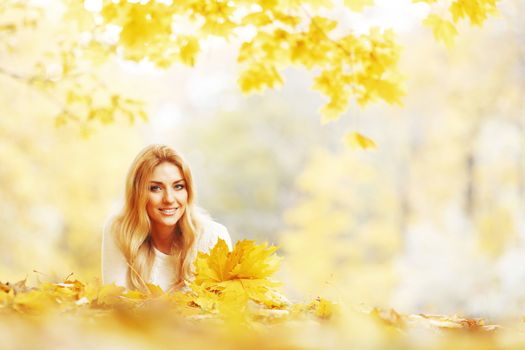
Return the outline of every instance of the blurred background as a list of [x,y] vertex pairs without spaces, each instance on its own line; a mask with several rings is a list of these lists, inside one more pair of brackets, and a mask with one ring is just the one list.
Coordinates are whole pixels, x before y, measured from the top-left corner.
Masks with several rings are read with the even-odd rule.
[[[37,82],[22,78],[62,42],[75,39],[72,24],[62,20],[57,1],[44,2],[43,13],[1,11],[0,90],[0,281],[64,278],[71,273],[82,280],[100,277],[100,249],[102,228],[108,217],[120,209],[128,166],[139,151],[151,143],[166,143],[182,153],[190,164],[196,183],[198,203],[228,228],[233,240],[248,239],[279,245],[284,262],[278,277],[291,299],[302,300],[318,296],[372,306],[393,307],[404,313],[453,313],[497,319],[520,316],[525,313],[525,98],[525,28],[520,14],[525,12],[524,0],[504,0],[498,5],[501,15],[488,20],[482,28],[464,26],[450,51],[435,41],[430,30],[419,24],[428,11],[424,4],[384,0],[351,21],[364,28],[374,25],[394,28],[402,48],[400,67],[407,80],[403,108],[379,103],[362,108],[353,105],[338,121],[321,126],[318,109],[327,101],[310,89],[311,77],[306,70],[286,69],[284,87],[257,95],[243,96],[237,85],[236,43],[210,39],[193,68],[178,64],[164,71],[147,64],[113,60],[106,62],[90,74],[100,85],[84,82],[96,94],[99,85],[143,102],[150,120],[120,118],[104,125],[81,126],[54,120],[60,108],[54,96],[35,89]],[[379,148],[370,151],[352,150],[344,146],[343,135],[354,129],[374,139]],[[21,16],[29,18],[23,27],[9,29],[9,24]],[[42,18],[37,30],[30,24],[32,16]]]

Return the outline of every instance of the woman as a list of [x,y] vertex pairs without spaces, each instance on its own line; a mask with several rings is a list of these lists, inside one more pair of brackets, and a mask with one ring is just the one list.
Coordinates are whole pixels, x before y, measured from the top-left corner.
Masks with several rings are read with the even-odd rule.
[[185,281],[192,279],[193,263],[198,251],[207,252],[215,245],[219,238],[225,240],[230,250],[232,245],[228,230],[222,225],[215,222],[199,208],[195,206],[195,191],[190,170],[179,154],[169,147],[162,145],[154,145],[144,148],[131,165],[126,181],[124,209],[105,226],[102,241],[102,284],[114,283],[130,289],[147,290],[146,283],[158,284],[164,291],[172,291],[185,287]]

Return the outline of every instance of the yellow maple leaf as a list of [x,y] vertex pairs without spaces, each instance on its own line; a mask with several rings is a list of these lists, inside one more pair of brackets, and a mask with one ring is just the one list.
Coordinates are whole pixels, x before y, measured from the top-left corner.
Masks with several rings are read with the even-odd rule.
[[222,282],[235,279],[263,279],[269,277],[278,270],[281,258],[274,254],[278,247],[272,246],[268,247],[266,243],[257,246],[254,241],[248,240],[242,240],[237,242],[232,252],[229,252],[228,247],[223,239],[219,239],[214,248],[207,254],[199,252],[196,262],[196,278],[195,282],[200,285],[212,282]]
[[200,50],[200,46],[199,41],[196,37],[188,35],[184,36],[179,36],[176,42],[179,48],[179,58],[181,62],[189,66],[195,66],[196,58]]
[[164,292],[160,286],[150,283],[146,283],[149,293],[149,296],[156,297],[161,296],[165,293]]
[[327,320],[331,319],[335,316],[340,316],[340,309],[339,305],[324,298],[318,297],[306,304],[293,304],[290,308],[290,312],[293,317],[297,317],[300,315],[310,314],[315,316],[320,319]]
[[[133,301],[138,301],[143,300],[147,298],[147,294],[137,290],[129,290],[122,294],[122,296]],[[149,284],[148,287],[150,286]]]
[[196,278],[195,282],[199,285],[203,284],[207,281],[219,282],[225,280],[225,269],[228,258],[229,249],[225,241],[220,238],[214,248],[207,254],[199,252],[195,262],[196,272]]
[[353,149],[373,149],[377,148],[377,146],[373,140],[357,132],[350,132],[345,135],[344,140],[345,144],[349,147]]
[[454,23],[463,18],[469,18],[471,25],[481,26],[486,19],[491,15],[497,15],[498,11],[496,5],[496,0],[456,0],[450,5],[449,10],[453,17]]
[[121,300],[122,293],[126,290],[124,287],[113,284],[106,284],[101,287],[98,291],[97,297],[95,302],[100,305],[112,305],[116,303]]
[[256,13],[251,13],[247,15],[243,18],[241,23],[244,25],[248,25],[263,26],[270,24],[273,22],[271,17],[265,12],[254,12]]
[[40,285],[39,291],[43,293],[47,293],[51,297],[56,300],[60,300],[61,302],[79,300],[79,295],[83,287],[72,283],[53,283],[45,282]]
[[11,304],[14,297],[14,294],[12,290],[9,292],[0,292],[0,307],[4,307]]
[[442,18],[435,14],[430,14],[423,22],[424,25],[430,27],[436,40],[444,43],[449,49],[453,46],[454,40],[458,33],[456,28],[453,23],[449,21]]
[[326,299],[318,297],[307,306],[307,310],[308,309],[312,310],[317,317],[323,319],[327,320],[331,318],[335,315],[339,313],[338,306],[332,302]]
[[273,254],[278,248],[275,246],[268,247],[266,243],[257,246],[254,241],[248,240],[241,240],[243,241],[238,241],[231,255],[231,263],[226,266],[232,267],[229,278],[263,279],[269,277],[278,270],[281,258]]
[[230,252],[224,240],[220,239],[214,247],[208,254],[200,252],[195,262],[196,276],[191,286],[192,290],[199,295],[195,302],[205,309],[212,309],[216,306],[222,312],[226,309],[237,309],[241,311],[249,299],[270,307],[277,307],[287,305],[287,300],[275,288],[281,284],[267,279],[278,270],[281,258],[274,254],[278,247],[272,246],[268,247],[266,243],[259,245],[250,240],[242,240],[237,242],[232,252]]
[[18,293],[13,299],[13,303],[12,308],[17,311],[22,313],[35,314],[41,313],[45,311],[50,310],[56,305],[55,299],[48,293],[38,290],[33,290],[28,292],[22,293]]
[[254,62],[247,66],[240,74],[238,81],[238,83],[243,93],[250,93],[255,91],[260,92],[267,88],[272,88],[280,86],[283,84],[283,79],[279,73],[275,65],[271,64]]

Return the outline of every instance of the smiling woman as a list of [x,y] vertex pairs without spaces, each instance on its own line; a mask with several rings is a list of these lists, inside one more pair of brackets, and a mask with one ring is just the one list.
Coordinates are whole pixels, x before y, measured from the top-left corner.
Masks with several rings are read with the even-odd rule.
[[147,290],[146,282],[156,284],[166,291],[175,290],[184,287],[187,281],[192,278],[192,265],[198,251],[207,252],[214,246],[219,238],[224,239],[231,251],[232,245],[228,230],[222,225],[214,221],[201,209],[194,205],[195,193],[190,169],[180,156],[172,149],[163,145],[153,145],[145,148],[135,159],[127,175],[124,207],[119,215],[110,220],[104,229],[102,241],[102,284],[114,283],[130,289]]

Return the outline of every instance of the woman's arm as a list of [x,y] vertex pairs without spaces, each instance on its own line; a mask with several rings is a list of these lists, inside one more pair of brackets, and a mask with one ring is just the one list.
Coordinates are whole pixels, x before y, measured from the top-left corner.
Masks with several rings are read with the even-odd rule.
[[227,245],[229,250],[232,251],[232,241],[227,228],[223,225],[214,221],[208,221],[204,226],[203,235],[200,240],[198,247],[199,251],[207,253],[217,244],[219,238],[224,240]]
[[232,251],[232,241],[229,233],[227,229],[224,225],[217,223],[218,227],[217,229],[218,237],[214,245],[215,245],[219,238],[223,239],[226,243],[228,247],[230,252]]
[[102,278],[102,284],[109,284],[114,283],[127,288],[126,276],[127,272],[127,263],[125,258],[117,246],[115,241],[109,231],[109,222],[108,220],[104,226],[102,238],[101,260]]

